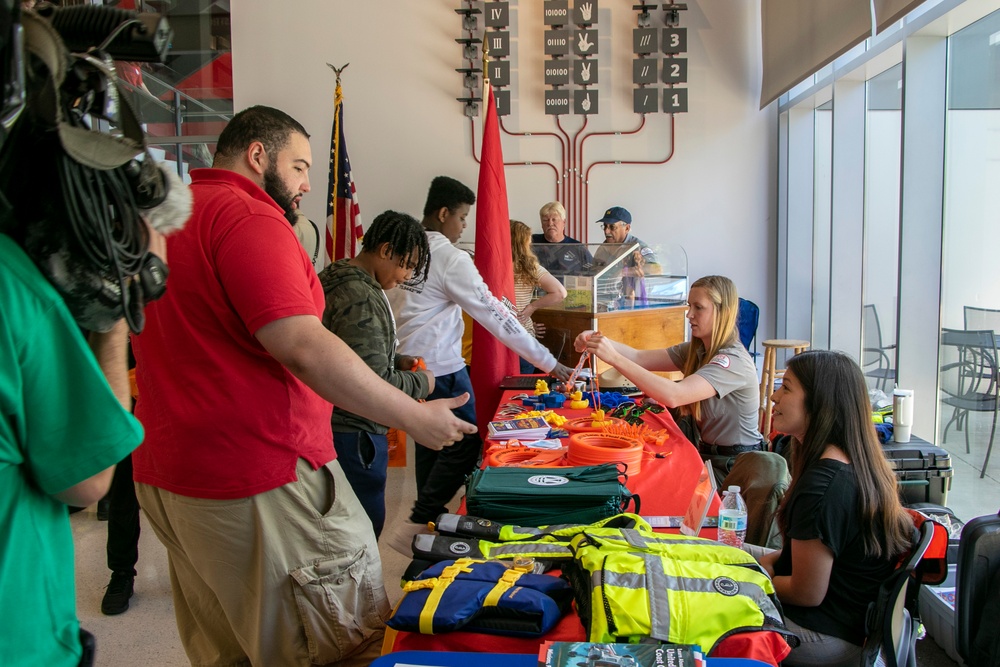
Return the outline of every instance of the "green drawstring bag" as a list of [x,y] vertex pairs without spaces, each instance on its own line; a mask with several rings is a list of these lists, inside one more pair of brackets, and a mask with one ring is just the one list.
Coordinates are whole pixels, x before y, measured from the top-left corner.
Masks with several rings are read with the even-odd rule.
[[516,525],[531,526],[572,523],[592,523],[627,511],[630,501],[634,501],[635,513],[639,513],[639,497],[631,493],[619,478],[624,476],[618,464],[608,463],[594,466],[546,468],[491,467],[475,470],[467,482],[466,507],[470,515]]

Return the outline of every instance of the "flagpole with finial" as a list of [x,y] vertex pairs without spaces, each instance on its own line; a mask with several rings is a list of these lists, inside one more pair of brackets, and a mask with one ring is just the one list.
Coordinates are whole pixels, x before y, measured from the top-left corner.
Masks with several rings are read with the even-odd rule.
[[[341,73],[350,65],[348,63],[338,68],[329,63],[326,63],[335,73],[336,78],[334,108],[334,126],[333,130],[334,134],[333,142],[334,142],[335,151],[339,151],[340,147],[339,145],[341,114],[338,112],[343,101],[343,96],[341,82]],[[332,187],[333,197],[337,191],[335,187],[339,185],[339,176],[335,165],[333,165],[332,173],[334,173]]]
[[[328,217],[333,216],[334,221],[336,217],[336,199],[339,188],[340,175],[336,159],[340,152],[341,118],[341,113],[340,109],[343,101],[343,96],[341,82],[341,73],[349,66],[349,62],[339,68],[329,63],[325,63],[334,71],[336,77],[334,107],[333,135],[331,139],[331,150],[328,200]],[[336,225],[332,220],[328,220],[327,229],[327,242],[328,260],[332,262],[335,258],[335,252],[338,243]]]
[[483,39],[482,54],[483,52],[482,61],[483,87],[483,103],[488,104],[490,85],[488,72],[489,52],[487,39]]

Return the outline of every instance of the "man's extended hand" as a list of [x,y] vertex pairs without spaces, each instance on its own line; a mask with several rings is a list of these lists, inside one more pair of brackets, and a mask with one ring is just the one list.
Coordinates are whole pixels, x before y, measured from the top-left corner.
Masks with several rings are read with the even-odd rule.
[[466,434],[473,434],[479,431],[477,427],[454,416],[452,410],[465,404],[470,396],[467,392],[457,397],[429,401],[420,405],[420,422],[414,425],[409,425],[406,430],[416,442],[433,450],[439,450],[463,439]]
[[418,356],[397,355],[395,364],[396,370],[405,371],[413,371],[426,369],[426,366],[423,361],[423,358]]
[[568,380],[571,375],[572,375],[573,369],[558,362],[550,373],[551,375],[562,381]]

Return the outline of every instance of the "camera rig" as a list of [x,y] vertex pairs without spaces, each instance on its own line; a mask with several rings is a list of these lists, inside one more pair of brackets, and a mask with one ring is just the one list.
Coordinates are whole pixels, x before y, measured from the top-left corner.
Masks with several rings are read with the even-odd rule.
[[[34,11],[12,8],[10,27],[2,44],[3,102],[0,118],[4,135],[0,156],[0,229],[17,240],[62,296],[79,325],[90,330],[107,330],[123,316],[134,333],[143,330],[145,303],[164,294],[167,270],[161,259],[149,253],[148,220],[162,233],[182,226],[190,211],[190,193],[171,170],[158,165],[146,149],[144,130],[118,84],[114,60],[163,62],[173,36],[165,17],[94,5],[62,8],[43,2]],[[154,212],[164,207],[172,213],[158,216]]]

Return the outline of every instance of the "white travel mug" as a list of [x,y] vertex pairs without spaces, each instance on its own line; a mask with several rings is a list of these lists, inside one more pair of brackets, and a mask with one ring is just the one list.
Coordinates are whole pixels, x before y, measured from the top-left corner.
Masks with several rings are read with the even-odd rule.
[[906,443],[910,441],[913,422],[914,401],[913,390],[901,389],[894,389],[893,394],[893,438],[896,443]]

